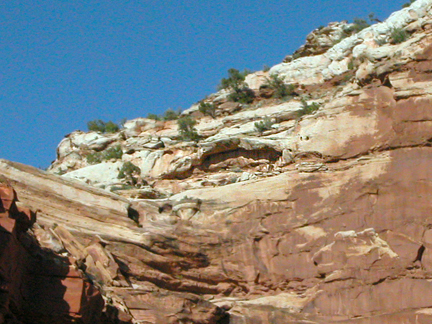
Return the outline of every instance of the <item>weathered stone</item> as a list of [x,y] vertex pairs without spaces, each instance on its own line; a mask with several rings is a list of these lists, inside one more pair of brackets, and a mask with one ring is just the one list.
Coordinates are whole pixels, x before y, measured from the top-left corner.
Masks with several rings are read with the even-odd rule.
[[[176,121],[154,121],[143,118],[126,123],[126,129],[114,135],[76,132],[60,143],[58,159],[50,170],[69,172],[69,176],[94,170],[81,178],[91,184],[117,181],[118,169],[102,165],[86,170],[85,155],[105,145],[121,145],[125,153],[117,163],[130,162],[140,167],[143,187],[119,191],[121,197],[11,162],[0,161],[0,171],[13,185],[25,204],[38,210],[38,225],[32,229],[41,245],[76,259],[75,263],[102,288],[107,308],[103,319],[109,324],[119,320],[152,323],[233,323],[237,324],[276,323],[429,323],[432,317],[429,296],[432,292],[429,280],[432,270],[432,223],[429,198],[432,194],[432,148],[432,84],[430,80],[432,45],[431,0],[419,0],[384,21],[336,43],[345,24],[335,24],[313,32],[296,56],[304,56],[276,66],[269,71],[285,78],[307,102],[295,97],[288,101],[259,97],[249,106],[227,101],[228,89],[209,96],[205,100],[218,105],[218,114],[213,118],[201,115],[196,104],[182,114],[196,118],[196,129],[204,137],[197,142],[181,142]],[[20,219],[10,218],[11,199],[3,198],[0,222],[10,232],[31,227],[33,216],[20,205]],[[390,33],[395,26],[404,28],[412,33],[404,43],[390,44]],[[246,83],[257,92],[269,73],[259,72],[247,75]],[[267,132],[258,132],[255,125],[267,117],[273,124]],[[78,270],[68,267],[69,277],[78,278]],[[81,281],[73,281],[67,284],[82,287]],[[79,309],[75,301],[69,308],[75,312]],[[315,111],[307,111],[315,103]]]
[[222,104],[218,107],[218,111],[221,112],[229,114],[231,114],[239,110],[241,106],[239,103],[230,101]]
[[32,323],[36,318],[39,323],[72,323],[79,319],[83,323],[99,323],[102,315],[103,301],[99,292],[91,285],[83,280],[68,259],[50,254],[40,248],[26,231],[36,220],[33,213],[26,209],[16,206],[16,196],[14,191],[11,187],[0,185],[0,196],[1,206],[3,210],[0,214],[0,316],[2,323]]

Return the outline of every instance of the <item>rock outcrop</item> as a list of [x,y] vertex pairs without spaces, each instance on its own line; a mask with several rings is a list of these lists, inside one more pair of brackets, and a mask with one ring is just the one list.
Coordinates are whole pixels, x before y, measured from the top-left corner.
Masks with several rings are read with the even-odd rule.
[[[25,232],[34,222],[34,212],[8,212],[15,209],[15,192],[9,185],[1,192],[5,213],[0,226],[13,234],[20,228],[18,234],[27,240],[21,244],[30,244],[36,259],[13,265],[5,261],[10,258],[18,262],[30,258],[22,247],[5,244],[1,255],[1,266],[6,265],[4,290],[22,305],[29,295],[20,296],[15,287],[10,288],[7,283],[13,282],[22,287],[24,281],[38,286],[28,288],[37,303],[46,301],[42,297],[45,291],[50,293],[51,301],[31,312],[26,308],[16,307],[8,308],[9,299],[4,302],[5,316],[15,316],[19,323],[51,323],[67,323],[78,317],[82,323],[216,323],[227,316],[225,308],[216,306],[200,296],[199,292],[218,292],[217,285],[206,284],[195,278],[183,281],[179,269],[206,267],[207,261],[197,245],[186,251],[174,241],[177,234],[165,232],[164,228],[138,227],[138,213],[127,200],[103,190],[92,188],[73,181],[69,181],[28,166],[3,160],[0,163],[1,174],[7,184],[13,184],[22,202],[36,207],[38,211],[38,221],[29,232]],[[199,201],[187,200],[173,210],[179,215],[190,216],[190,210],[198,209]],[[19,217],[20,222],[13,228],[14,219]],[[32,303],[24,307],[35,307]],[[95,286],[102,292],[104,302],[100,293]],[[28,272],[28,267],[36,273]],[[83,277],[90,281],[85,282]]]
[[36,221],[36,214],[17,201],[16,194],[12,187],[3,183],[0,187],[0,316],[0,323],[74,323],[78,320],[82,323],[101,323],[104,303],[100,292],[91,284],[83,278],[83,274],[75,267],[75,260],[57,255],[52,251],[44,249],[38,244],[35,233],[37,230],[26,232]]
[[[419,0],[380,23],[369,27],[330,46],[347,23],[334,24],[323,34],[316,31],[310,45],[299,49],[302,57],[247,76],[246,82],[257,95],[251,105],[229,102],[229,91],[223,90],[205,99],[216,106],[215,116],[205,116],[195,104],[181,115],[195,118],[200,139],[195,142],[183,141],[176,122],[141,118],[126,122],[124,129],[114,134],[72,132],[60,143],[57,158],[48,173],[16,163],[0,160],[0,173],[15,189],[21,201],[38,212],[38,222],[32,226],[32,214],[15,211],[23,221],[14,243],[31,236],[40,246],[43,260],[50,257],[77,270],[76,280],[83,282],[83,275],[97,287],[104,299],[104,312],[96,301],[100,294],[94,290],[81,294],[88,306],[64,308],[66,316],[86,318],[83,309],[99,309],[90,313],[104,323],[232,323],[236,324],[279,323],[430,323],[432,319],[432,222],[429,198],[432,194],[432,86],[431,82],[432,24],[432,0]],[[293,84],[293,96],[282,100],[272,98],[270,93],[259,95],[259,89],[269,75],[276,73],[285,77],[285,82]],[[7,203],[3,202],[4,212],[0,224],[9,237],[15,237]],[[127,161],[139,168],[139,179],[123,177],[119,174]],[[6,306],[0,312],[28,323],[22,308]],[[4,305],[18,303],[21,293],[9,285]],[[110,150],[120,153],[93,166],[92,157]],[[398,43],[391,40],[394,28],[403,28],[406,38]],[[60,291],[56,302],[66,305]],[[255,124],[266,121],[260,130]]]

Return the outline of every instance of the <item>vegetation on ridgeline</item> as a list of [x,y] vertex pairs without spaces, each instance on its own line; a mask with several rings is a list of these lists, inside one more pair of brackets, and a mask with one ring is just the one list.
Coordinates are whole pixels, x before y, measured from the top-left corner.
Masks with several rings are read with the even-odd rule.
[[118,131],[119,131],[120,127],[119,125],[111,121],[105,122],[99,119],[98,120],[88,121],[87,126],[89,131],[94,131],[104,133],[114,133]]
[[156,114],[152,113],[148,113],[147,118],[159,121],[163,120],[164,121],[177,120],[179,117],[181,113],[181,109],[179,109],[176,111],[171,108],[169,108],[161,115]]
[[252,72],[246,69],[242,72],[236,69],[232,68],[228,70],[228,78],[223,78],[220,83],[218,87],[219,90],[226,89],[231,91],[227,98],[231,101],[247,104],[252,103],[255,97],[254,92],[248,87],[244,81],[246,76]]
[[227,89],[235,89],[240,88],[243,84],[246,76],[251,73],[251,71],[247,69],[246,69],[242,72],[234,68],[232,68],[228,70],[228,78],[222,78],[218,87],[218,90]]

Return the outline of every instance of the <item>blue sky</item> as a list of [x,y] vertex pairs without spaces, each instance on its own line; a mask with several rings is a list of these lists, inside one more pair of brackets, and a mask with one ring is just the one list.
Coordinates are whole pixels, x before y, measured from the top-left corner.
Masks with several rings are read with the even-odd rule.
[[0,2],[0,157],[10,160],[45,168],[55,159],[57,145],[65,135],[77,129],[86,130],[88,121],[96,119],[118,122],[124,118],[144,117],[149,113],[163,113],[167,108],[184,109],[216,90],[217,85],[229,68],[261,70],[264,65],[274,66],[304,43],[306,35],[315,28],[333,21],[352,20],[356,17],[365,18],[373,11],[379,19],[385,19],[393,12],[400,9],[405,0],[391,0],[371,1],[367,0],[297,1],[278,0],[258,1],[217,0],[207,1],[198,0],[172,1],[87,0],[57,1],[53,0],[19,1],[10,0]]

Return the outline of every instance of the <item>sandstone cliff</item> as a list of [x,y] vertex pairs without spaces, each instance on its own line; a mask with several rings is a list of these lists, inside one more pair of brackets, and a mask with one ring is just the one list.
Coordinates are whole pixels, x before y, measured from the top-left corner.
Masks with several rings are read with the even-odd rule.
[[[369,27],[334,44],[345,24],[332,24],[311,34],[306,45],[291,58],[267,71],[247,75],[246,81],[257,97],[249,105],[229,101],[229,91],[223,90],[205,100],[217,107],[214,116],[205,116],[195,105],[181,114],[195,118],[200,141],[182,142],[176,122],[140,118],[126,122],[122,130],[113,134],[73,131],[59,145],[57,158],[48,173],[12,162],[0,160],[0,173],[16,191],[21,202],[38,211],[38,222],[24,235],[30,223],[21,228],[21,237],[33,237],[42,250],[63,253],[62,264],[78,270],[77,283],[98,287],[105,302],[104,311],[95,301],[91,312],[104,322],[156,323],[430,323],[432,319],[432,219],[429,213],[429,197],[432,193],[432,108],[432,0],[418,0],[409,7],[395,13],[384,22]],[[271,74],[283,76],[286,82],[294,85],[294,96],[288,101],[269,99],[271,95],[263,85]],[[0,224],[18,246],[25,245],[8,225],[20,212],[5,205],[12,190],[2,190],[3,212]],[[62,314],[89,323],[84,311],[93,298],[99,298],[97,292],[83,293],[78,307],[64,306]],[[121,157],[92,165],[87,157],[110,149],[121,150]],[[8,301],[0,313],[29,324],[20,308]],[[127,161],[139,167],[135,181],[117,176]],[[11,285],[2,286],[14,303],[24,303],[25,298]],[[408,36],[402,42],[395,41],[393,31],[402,29]],[[309,114],[299,113],[314,102],[319,109]],[[260,130],[256,123],[269,121],[267,128]],[[61,284],[66,302],[69,286]],[[70,278],[64,271],[59,277]]]

